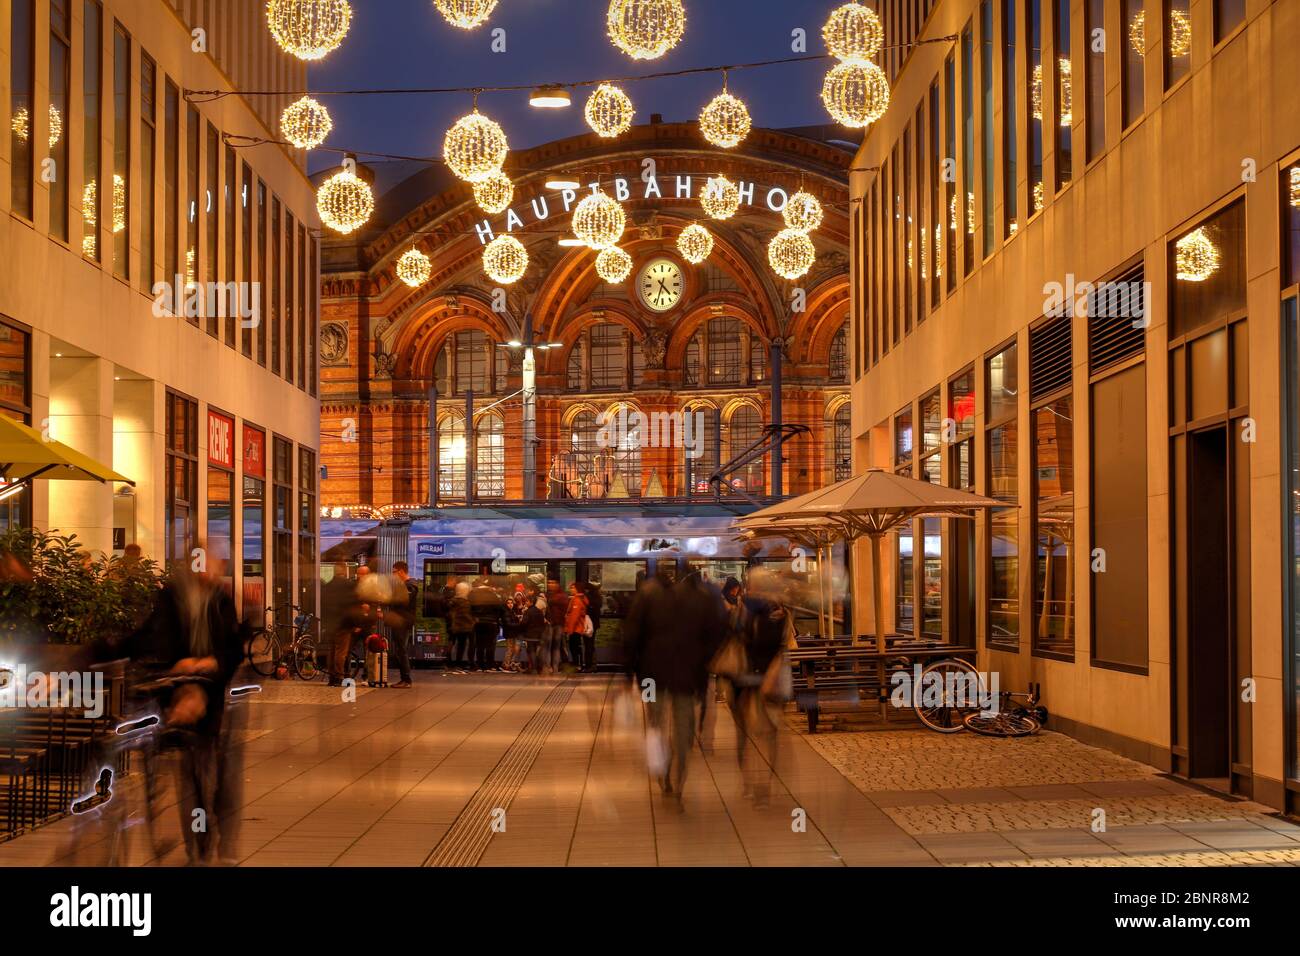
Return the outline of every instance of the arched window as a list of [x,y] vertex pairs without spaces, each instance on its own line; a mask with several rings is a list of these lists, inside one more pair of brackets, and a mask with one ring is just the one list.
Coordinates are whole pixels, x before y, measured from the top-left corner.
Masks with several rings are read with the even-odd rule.
[[505,440],[503,419],[499,415],[487,414],[476,417],[475,428],[476,434],[475,491],[477,498],[505,498]]
[[438,422],[439,467],[438,482],[438,494],[440,499],[465,498],[465,482],[466,446],[463,414],[453,412],[441,417]]
[[767,379],[767,347],[760,336],[755,335],[738,319],[726,317],[710,319],[692,337],[686,347],[683,365],[683,385],[688,386],[735,386],[760,384]]
[[681,441],[683,448],[684,473],[689,475],[688,495],[711,496],[713,491],[708,479],[719,467],[716,445],[717,423],[717,411],[711,407],[703,405],[684,409]]
[[641,434],[640,417],[636,409],[629,407],[622,409],[616,407],[609,410],[610,421],[618,423],[611,436],[612,470],[609,494],[614,494],[613,474],[620,474],[628,497],[639,497],[641,490],[641,446],[646,437]]
[[[729,420],[726,458],[731,460],[743,453],[763,436],[763,422],[761,412],[751,405],[743,405],[735,409]],[[738,486],[750,494],[762,494],[765,488],[764,473],[765,459],[759,459],[727,477],[732,486]]]
[[600,426],[595,412],[585,409],[575,414],[568,427],[568,450],[557,457],[551,472],[551,481],[558,497],[580,499],[604,496],[604,482],[602,476],[598,440]]
[[712,385],[739,385],[742,381],[742,334],[739,320],[728,318],[714,318],[708,322],[708,382]]
[[834,414],[832,426],[832,475],[834,482],[852,477],[851,410],[849,403],[844,402]]
[[477,395],[486,395],[505,389],[509,358],[506,354],[493,354],[504,350],[494,349],[485,333],[480,330],[461,330],[448,337],[436,357],[434,367],[434,380],[440,395],[462,395],[471,390]]
[[845,320],[832,339],[829,356],[829,380],[833,383],[848,383],[848,322]]
[[627,329],[617,323],[600,323],[585,329],[571,351],[568,366],[568,386],[570,391],[620,391],[641,384],[644,361],[639,345],[634,343]]

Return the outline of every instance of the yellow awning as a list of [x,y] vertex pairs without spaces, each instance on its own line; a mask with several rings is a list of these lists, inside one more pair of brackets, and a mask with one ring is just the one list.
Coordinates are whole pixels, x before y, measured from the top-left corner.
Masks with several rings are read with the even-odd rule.
[[91,480],[103,482],[124,482],[134,485],[132,481],[86,455],[58,441],[43,439],[40,433],[31,427],[0,414],[0,476],[7,484],[38,478],[57,480]]

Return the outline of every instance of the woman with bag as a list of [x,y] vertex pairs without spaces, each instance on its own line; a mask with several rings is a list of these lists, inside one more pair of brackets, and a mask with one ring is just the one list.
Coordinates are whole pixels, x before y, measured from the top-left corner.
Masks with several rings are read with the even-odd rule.
[[590,624],[588,613],[588,601],[585,591],[585,587],[581,582],[575,581],[570,586],[570,595],[565,614],[565,632],[567,636],[571,660],[580,672],[584,669],[583,654],[583,639],[586,629]]

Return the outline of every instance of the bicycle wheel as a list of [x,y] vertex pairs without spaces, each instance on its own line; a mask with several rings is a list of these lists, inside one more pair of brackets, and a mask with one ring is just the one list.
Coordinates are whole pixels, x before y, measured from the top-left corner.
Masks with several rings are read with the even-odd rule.
[[262,628],[253,634],[248,643],[248,659],[254,671],[261,676],[268,677],[273,675],[280,657],[279,645],[274,633]]
[[913,689],[913,707],[918,717],[927,728],[942,733],[956,733],[963,729],[965,716],[978,712],[985,697],[985,692],[982,677],[970,663],[960,659],[952,658],[932,662],[922,670],[918,684]]
[[964,724],[967,729],[979,735],[1004,738],[1028,736],[1037,733],[1041,726],[1035,718],[1025,714],[1001,713],[990,715],[975,713],[965,717]]
[[311,681],[320,676],[321,670],[317,661],[315,644],[311,640],[303,638],[294,643],[291,658],[292,665],[295,675],[305,681]]

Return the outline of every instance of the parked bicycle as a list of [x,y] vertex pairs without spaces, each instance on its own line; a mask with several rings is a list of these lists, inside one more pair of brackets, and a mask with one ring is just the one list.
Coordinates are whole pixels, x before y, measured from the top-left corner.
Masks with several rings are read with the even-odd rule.
[[[962,731],[966,717],[978,712],[987,694],[982,675],[968,662],[959,658],[945,658],[930,662],[922,670],[912,690],[913,709],[921,723],[933,731],[946,734]],[[901,658],[900,663],[906,667],[911,665],[907,658]]]
[[300,612],[301,608],[295,604],[279,609],[267,607],[267,616],[271,623],[255,630],[248,643],[247,657],[254,671],[262,676],[274,676],[282,665],[302,680],[314,680],[324,672],[318,662],[314,628],[316,617],[313,613],[296,613],[291,622],[277,621],[276,617],[280,610]]
[[[1028,693],[1004,691],[999,694],[999,709],[995,714],[974,713],[964,717],[964,725],[968,730],[981,735],[997,737],[1022,737],[1038,733],[1047,718],[1047,709],[1040,705],[1040,684],[1031,684]],[[1024,700],[1023,704],[1013,703],[1017,700]]]

